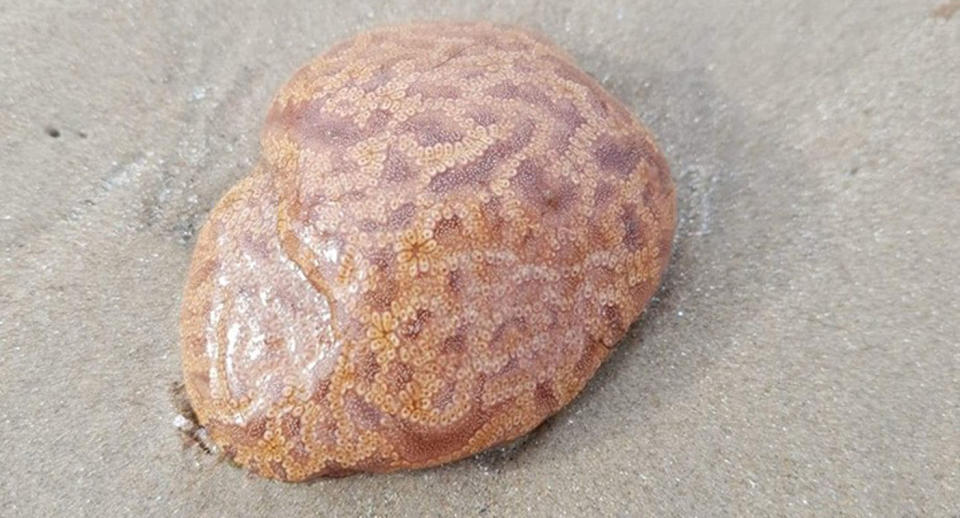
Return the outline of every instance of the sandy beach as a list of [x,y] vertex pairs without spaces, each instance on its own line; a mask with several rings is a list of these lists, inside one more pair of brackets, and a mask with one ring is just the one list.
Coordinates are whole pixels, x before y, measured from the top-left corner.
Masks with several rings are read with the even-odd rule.
[[[15,1],[0,4],[0,449],[0,516],[723,516],[960,516],[960,17],[958,0],[713,2],[593,1],[502,1],[464,5],[417,2],[186,2],[174,7],[161,2]],[[532,27],[554,40],[651,128],[670,164],[678,190],[679,226],[669,273],[654,302],[578,399],[519,443],[429,470],[288,484],[257,478],[182,441],[170,389],[181,378],[178,333],[180,298],[196,232],[219,197],[250,170],[258,156],[258,133],[273,93],[298,67],[337,41],[375,25],[423,19],[481,19]]]

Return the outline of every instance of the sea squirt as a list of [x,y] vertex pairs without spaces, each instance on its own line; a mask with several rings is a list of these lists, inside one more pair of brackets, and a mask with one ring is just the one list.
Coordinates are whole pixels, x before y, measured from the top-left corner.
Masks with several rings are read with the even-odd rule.
[[481,23],[426,23],[376,29],[339,44],[298,71],[274,98],[261,137],[262,156],[251,174],[232,188],[220,201],[199,233],[183,298],[181,341],[185,388],[194,412],[214,443],[239,464],[267,477],[292,481],[364,471],[379,472],[435,465],[462,458],[528,433],[578,394],[655,293],[667,263],[675,226],[675,195],[667,164],[648,133],[621,104],[575,65],[569,56],[541,36],[520,29]]

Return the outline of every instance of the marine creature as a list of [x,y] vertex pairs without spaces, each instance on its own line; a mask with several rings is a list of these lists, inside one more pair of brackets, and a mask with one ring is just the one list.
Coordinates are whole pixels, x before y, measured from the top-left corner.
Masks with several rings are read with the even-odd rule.
[[669,257],[675,225],[675,195],[667,164],[650,135],[621,104],[574,64],[573,59],[539,34],[489,23],[417,23],[376,29],[339,44],[298,71],[274,98],[261,135],[262,156],[250,175],[224,194],[198,236],[183,298],[181,340],[184,381],[191,405],[208,437],[236,462],[266,477],[294,481],[366,471],[379,472],[430,466],[460,459],[526,434],[573,399],[643,310],[659,284]]

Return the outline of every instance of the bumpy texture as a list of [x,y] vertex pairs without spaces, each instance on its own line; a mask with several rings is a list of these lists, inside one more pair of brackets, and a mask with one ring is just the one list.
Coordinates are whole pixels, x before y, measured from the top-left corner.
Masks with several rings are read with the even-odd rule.
[[263,155],[255,171],[223,197],[199,235],[185,293],[181,328],[185,383],[194,411],[212,439],[240,464],[271,478],[302,480],[317,476],[429,466],[461,458],[525,434],[570,401],[583,387],[656,290],[669,255],[675,222],[674,190],[666,164],[647,131],[616,101],[550,42],[524,31],[484,24],[423,24],[374,30],[337,46],[296,73],[274,100],[261,139]]

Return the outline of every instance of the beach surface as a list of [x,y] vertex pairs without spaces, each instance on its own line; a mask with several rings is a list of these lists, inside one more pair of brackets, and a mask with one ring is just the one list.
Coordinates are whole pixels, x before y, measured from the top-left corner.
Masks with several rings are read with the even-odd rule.
[[[233,2],[222,0],[176,3],[13,0],[0,4],[0,452],[0,516],[551,516],[960,516],[960,1],[542,1],[452,2]],[[181,293],[197,231],[221,194],[250,171],[259,153],[258,134],[272,95],[297,68],[339,40],[378,24],[439,18],[513,23],[539,30],[568,51],[651,129],[670,164],[678,190],[679,226],[669,272],[654,302],[578,399],[523,440],[460,462],[428,470],[288,484],[261,479],[186,444],[178,432],[171,388],[181,377],[177,327]]]

